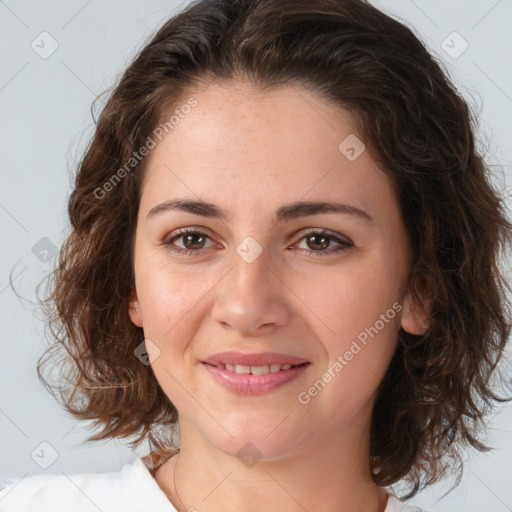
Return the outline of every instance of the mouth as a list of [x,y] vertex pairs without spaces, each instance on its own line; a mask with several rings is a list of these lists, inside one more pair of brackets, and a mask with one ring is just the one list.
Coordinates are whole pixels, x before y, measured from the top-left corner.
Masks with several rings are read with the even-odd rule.
[[239,395],[259,395],[273,391],[291,383],[302,376],[311,362],[303,358],[288,354],[271,352],[251,353],[245,353],[238,351],[227,351],[212,355],[201,363],[211,377],[226,390]]
[[[291,385],[292,382],[304,375],[311,363],[308,361],[300,362],[298,357],[295,362],[269,362],[271,364],[262,364],[261,359],[254,361],[247,361],[259,364],[235,364],[237,361],[225,362],[218,361],[204,362],[201,365],[206,369],[208,374],[220,385],[228,391],[238,395],[260,395],[275,391],[287,385]],[[291,356],[286,356],[289,361]]]
[[276,364],[252,366],[245,365],[227,364],[219,363],[217,364],[205,363],[204,364],[218,368],[234,374],[241,374],[264,375],[272,373],[272,374],[288,370],[299,367],[305,366],[311,364],[308,362],[297,364]]

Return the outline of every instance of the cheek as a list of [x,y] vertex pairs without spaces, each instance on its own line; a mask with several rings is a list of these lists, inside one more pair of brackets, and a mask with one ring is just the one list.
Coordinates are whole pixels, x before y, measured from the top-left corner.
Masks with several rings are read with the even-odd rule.
[[339,409],[355,410],[368,400],[377,388],[386,371],[395,349],[400,322],[401,300],[400,292],[402,272],[401,267],[383,258],[380,252],[376,251],[344,267],[340,265],[336,271],[304,283],[298,293],[308,299],[304,301],[311,313],[307,313],[311,323],[316,326],[315,330],[327,359],[319,368],[315,377],[322,380],[321,386],[325,383],[324,399],[338,402]]
[[[293,287],[299,297],[304,297],[303,302],[310,311],[309,316],[319,329],[319,334],[327,340],[328,347],[334,350],[343,349],[346,343],[378,322],[379,330],[398,329],[399,321],[398,307],[392,308],[393,304],[401,302],[401,282],[403,270],[397,266],[388,263],[387,259],[381,256],[380,251],[374,251],[361,257],[358,255],[345,265],[334,266],[330,272],[319,272],[310,279],[297,281]],[[382,329],[381,315],[386,316],[385,328]]]
[[322,319],[334,333],[322,328],[323,335],[319,335],[320,348],[326,356],[316,368],[303,392],[307,393],[316,404],[315,408],[320,407],[327,416],[326,422],[336,426],[347,418],[356,416],[358,412],[370,406],[374,395],[386,372],[396,347],[400,304],[386,293],[369,297],[366,301],[360,302],[356,290],[347,287],[342,297],[337,296],[338,307],[331,306],[325,301],[326,314]]
[[149,263],[141,269],[140,278],[137,284],[137,291],[141,305],[144,325],[144,332],[146,337],[155,339],[159,344],[163,344],[162,351],[175,346],[183,336],[183,330],[193,328],[196,323],[193,318],[197,315],[198,306],[208,293],[212,286],[207,279],[202,279],[199,275],[174,269],[170,270],[166,265],[157,264],[153,265]]
[[187,411],[190,395],[198,392],[197,384],[194,379],[190,379],[189,366],[192,362],[193,341],[196,337],[197,330],[200,324],[200,315],[204,314],[201,308],[211,287],[197,275],[187,274],[175,270],[171,272],[167,269],[155,265],[142,273],[138,291],[143,311],[144,336],[152,341],[158,348],[158,357],[152,359],[151,368],[162,390],[180,411]]

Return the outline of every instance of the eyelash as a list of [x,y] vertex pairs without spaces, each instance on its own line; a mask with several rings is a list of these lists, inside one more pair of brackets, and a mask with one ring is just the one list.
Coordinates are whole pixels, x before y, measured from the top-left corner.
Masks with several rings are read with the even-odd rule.
[[[162,245],[166,246],[169,251],[173,253],[177,253],[189,257],[197,257],[203,254],[208,249],[197,249],[199,250],[184,249],[173,247],[172,242],[189,234],[194,234],[207,237],[211,239],[206,233],[192,228],[185,228],[174,233],[172,237],[163,241]],[[303,236],[298,241],[302,241],[303,239],[313,235],[318,236],[324,236],[328,238],[332,241],[335,241],[341,245],[334,250],[328,251],[324,250],[320,251],[315,251],[308,249],[301,249],[309,252],[313,257],[320,256],[328,256],[332,254],[342,252],[353,246],[352,243],[344,241],[325,230],[315,230],[313,229],[301,235]]]

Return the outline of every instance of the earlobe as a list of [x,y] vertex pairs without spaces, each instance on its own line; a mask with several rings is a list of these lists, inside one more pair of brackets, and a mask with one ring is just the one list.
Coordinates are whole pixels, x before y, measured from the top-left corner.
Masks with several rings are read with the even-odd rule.
[[[430,322],[428,317],[417,304],[413,300],[409,293],[405,299],[403,305],[403,310],[401,320],[401,325],[402,329],[411,334],[416,335],[424,335],[429,328]],[[431,301],[425,299],[423,308],[426,312],[429,310]]]
[[128,313],[131,320],[137,327],[143,327],[143,322],[140,304],[138,300],[136,292],[132,291],[130,298],[129,305],[129,309]]

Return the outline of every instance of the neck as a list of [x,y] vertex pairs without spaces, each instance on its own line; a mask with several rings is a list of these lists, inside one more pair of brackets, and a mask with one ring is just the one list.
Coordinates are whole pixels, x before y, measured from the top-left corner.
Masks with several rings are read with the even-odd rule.
[[387,492],[373,483],[369,469],[368,443],[363,429],[354,428],[345,435],[332,435],[326,444],[324,435],[322,439],[310,439],[307,446],[295,446],[293,452],[271,459],[259,458],[254,445],[247,445],[244,452],[231,454],[214,447],[189,424],[180,419],[180,452],[156,471],[155,479],[179,512],[199,511],[204,512],[260,512],[264,510],[285,510],[289,512],[383,512],[386,507]]

